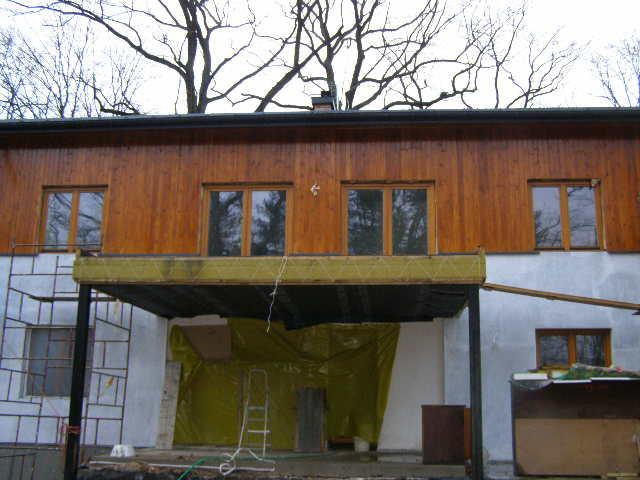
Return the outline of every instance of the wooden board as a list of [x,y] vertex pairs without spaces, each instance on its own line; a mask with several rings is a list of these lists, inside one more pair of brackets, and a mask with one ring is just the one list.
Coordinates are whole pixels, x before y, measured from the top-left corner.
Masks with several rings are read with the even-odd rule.
[[422,439],[423,465],[464,464],[465,458],[465,406],[437,405],[422,405]]
[[343,284],[401,285],[432,284],[482,284],[486,275],[485,255],[468,255],[428,256],[341,256],[305,257],[299,256],[288,258],[285,265],[281,258],[264,256],[250,257],[152,257],[144,256],[108,257],[78,256],[74,262],[73,277],[76,282],[95,285],[126,284],[202,285],[233,284],[271,285],[274,279],[280,275],[280,285],[295,285],[316,284],[320,285]]
[[324,389],[312,388],[303,388],[297,390],[297,416],[295,444],[295,451],[307,453],[322,452],[326,450],[325,420],[326,408],[326,392]]
[[[202,250],[204,191],[208,185],[269,184],[291,185],[292,223],[286,251],[290,254],[340,254],[343,249],[344,228],[341,224],[342,191],[347,182],[427,183],[432,185],[436,212],[436,248],[438,253],[471,252],[481,247],[490,252],[520,252],[534,250],[529,180],[601,180],[605,248],[612,251],[640,251],[640,202],[636,201],[640,184],[640,129],[636,126],[623,126],[576,124],[532,125],[505,125],[380,128],[322,128],[194,130],[155,132],[64,134],[7,139],[6,148],[0,151],[0,203],[4,217],[0,225],[0,253],[10,253],[12,239],[23,244],[37,241],[44,187],[106,185],[103,252],[119,254],[199,254]],[[321,189],[317,197],[308,190],[316,182]]]
[[531,475],[560,475],[599,476],[611,472],[640,472],[638,445],[635,440],[640,433],[640,419],[567,419],[521,418],[515,420],[515,442],[518,474]]

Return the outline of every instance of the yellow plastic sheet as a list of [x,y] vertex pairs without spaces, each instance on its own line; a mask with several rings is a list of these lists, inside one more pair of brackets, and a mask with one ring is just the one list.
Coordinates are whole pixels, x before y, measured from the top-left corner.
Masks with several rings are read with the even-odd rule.
[[280,323],[272,323],[269,334],[264,321],[252,319],[234,318],[229,320],[232,345],[231,360],[226,362],[206,362],[201,360],[179,327],[174,325],[169,336],[173,360],[182,362],[182,370],[174,442],[180,444],[234,445],[237,441],[242,418],[242,407],[246,394],[246,377],[251,367],[267,370],[270,396],[269,418],[272,449],[293,449],[295,440],[296,416],[296,390],[302,388],[326,388],[327,408],[327,438],[344,436],[351,437],[356,436],[373,443],[377,442],[384,414],[399,331],[398,324],[353,325],[325,324],[287,332]]

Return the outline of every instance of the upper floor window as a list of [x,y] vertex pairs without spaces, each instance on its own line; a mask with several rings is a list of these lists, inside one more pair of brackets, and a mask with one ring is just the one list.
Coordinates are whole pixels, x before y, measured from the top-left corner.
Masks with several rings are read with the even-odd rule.
[[597,182],[585,181],[587,182],[548,182],[531,184],[535,241],[536,249],[591,249],[602,248],[602,223],[600,215],[600,196]]
[[285,254],[286,248],[287,213],[287,189],[279,187],[260,187],[219,188],[207,190],[207,201],[208,227],[205,233],[206,254],[210,256],[233,256],[260,255],[281,256]]
[[346,252],[350,255],[424,255],[435,251],[435,219],[431,187],[423,185],[393,186],[350,186],[345,187],[345,201]]
[[102,241],[103,207],[104,203],[104,188],[74,188],[72,189],[49,189],[44,192],[44,202],[41,241],[45,250],[66,251],[71,251],[76,247],[83,247],[91,249],[99,249]]
[[536,334],[538,368],[568,368],[576,362],[594,366],[611,366],[610,329],[537,329]]

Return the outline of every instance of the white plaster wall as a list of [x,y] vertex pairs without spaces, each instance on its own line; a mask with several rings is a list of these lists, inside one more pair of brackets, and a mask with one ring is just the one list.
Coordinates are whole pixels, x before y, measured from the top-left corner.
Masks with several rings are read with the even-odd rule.
[[134,308],[133,328],[131,338],[129,382],[125,407],[124,428],[124,442],[138,446],[154,446],[156,440],[164,378],[166,355],[167,320],[156,316],[140,309]]
[[[640,369],[640,319],[629,311],[548,300],[496,292],[481,291],[481,326],[483,373],[484,438],[490,460],[511,459],[511,437],[509,380],[511,373],[535,367],[535,328],[611,328],[613,359],[616,364],[632,369]],[[431,323],[402,324],[392,375],[388,401],[378,447],[385,450],[419,450],[421,446],[420,404],[468,404],[468,315],[464,312],[457,318],[438,320]],[[611,254],[603,252],[548,252],[540,254],[487,255],[487,281],[520,287],[634,302],[640,302],[640,254]],[[125,413],[125,441],[140,446],[151,446],[155,443],[166,352],[167,321],[134,308],[129,380]],[[16,432],[15,417],[0,417],[0,441],[13,441]],[[9,258],[0,256],[0,312],[4,311]],[[32,406],[0,402],[0,413],[33,411]],[[44,407],[51,413],[68,411],[66,399],[56,399]],[[34,426],[27,422],[20,426],[20,440],[28,441]],[[6,377],[0,374],[0,395],[8,387]],[[42,428],[54,435],[55,423],[46,421]],[[42,254],[37,260],[43,269],[51,259]],[[12,342],[18,347],[24,339],[16,338]],[[34,313],[33,305],[26,305],[24,310]],[[10,311],[17,306],[9,304]],[[70,315],[72,324],[76,316]]]
[[401,324],[385,414],[378,444],[378,450],[421,450],[421,404],[444,404],[444,377],[443,332],[442,320],[437,319],[432,322],[408,323]]
[[[123,441],[139,446],[153,446],[155,441],[161,394],[163,386],[167,321],[139,309],[133,309],[128,378],[123,429]],[[22,417],[18,430],[18,415],[36,415],[56,417],[67,417],[69,405],[68,398],[60,397],[47,397],[40,412],[38,405],[21,403],[28,399],[23,396],[22,376],[14,373],[12,377],[5,371],[0,371],[0,442],[14,442],[17,438],[20,443],[54,443],[58,441],[59,425],[54,418],[42,418],[38,430],[36,426],[37,419]],[[0,263],[0,335],[3,330],[2,325],[6,313],[32,323],[40,315],[41,323],[46,323],[52,314],[46,305],[24,298],[20,308],[19,296],[14,293],[7,298],[10,258],[2,255]],[[89,407],[89,415],[107,419],[101,423],[97,440],[99,444],[112,444],[118,438],[119,423],[108,418],[119,418],[120,409],[102,405]],[[33,294],[51,295],[52,276],[14,277],[13,286]],[[4,346],[3,357],[22,356],[25,343],[25,329],[12,329],[7,331]],[[58,302],[53,313],[56,325],[76,325],[76,304],[72,302]],[[119,367],[126,356],[125,344],[108,344],[106,366]],[[43,254],[36,257],[35,272],[52,273],[55,269],[55,254]],[[28,273],[31,265],[31,257],[14,257],[14,272]],[[5,360],[1,363],[4,368],[23,369],[22,360]],[[115,396],[115,387],[100,387],[102,403],[106,403],[111,391]],[[111,332],[105,337],[96,330],[96,338],[127,338],[121,331]],[[94,374],[89,396],[94,402],[98,391],[97,378]],[[88,421],[86,436],[92,442],[96,426],[94,421]],[[68,279],[58,284],[58,289],[72,290],[76,286]],[[72,264],[74,255],[60,255],[61,262],[68,265]],[[101,354],[101,345],[96,344],[94,348],[94,358]],[[120,387],[117,398],[122,399],[125,390]],[[100,322],[96,328],[114,328]],[[104,309],[106,303],[98,303],[98,309]],[[111,315],[116,315],[112,308]]]
[[[632,315],[632,311],[563,302],[496,292],[481,291],[480,300],[481,321],[483,418],[484,442],[490,460],[510,460],[512,456],[509,377],[512,373],[524,371],[536,367],[535,332],[536,328],[610,328],[612,332],[612,354],[614,363],[629,369],[640,369],[640,317]],[[640,303],[640,254],[612,254],[604,252],[546,252],[538,254],[508,255],[487,255],[487,281],[512,286],[586,296]],[[445,358],[445,399],[448,404],[469,403],[468,342],[468,318],[465,310],[458,318],[444,320]]]

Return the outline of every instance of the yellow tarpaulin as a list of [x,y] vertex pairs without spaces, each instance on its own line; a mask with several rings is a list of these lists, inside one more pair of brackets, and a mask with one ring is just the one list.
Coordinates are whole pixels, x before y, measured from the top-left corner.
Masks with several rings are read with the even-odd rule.
[[267,370],[270,395],[269,419],[272,449],[293,449],[295,440],[296,416],[296,390],[302,388],[326,388],[327,408],[327,438],[344,436],[351,437],[356,436],[373,443],[377,442],[384,414],[399,330],[399,324],[344,325],[340,324],[325,324],[288,332],[280,323],[273,323],[267,334],[265,321],[235,318],[229,320],[232,345],[230,362],[206,362],[201,360],[180,328],[176,326],[171,329],[170,342],[173,360],[182,362],[182,370],[174,440],[176,444],[234,445],[237,441],[242,418],[242,402],[246,395],[245,377],[251,367]]

